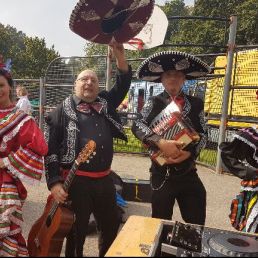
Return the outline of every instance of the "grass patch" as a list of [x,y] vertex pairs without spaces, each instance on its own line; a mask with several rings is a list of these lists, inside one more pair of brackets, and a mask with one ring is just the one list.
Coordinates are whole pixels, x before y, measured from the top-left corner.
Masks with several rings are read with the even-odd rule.
[[210,166],[214,166],[214,167],[216,166],[217,156],[217,151],[213,150],[205,149],[203,149],[200,154],[198,158],[198,162],[199,161]]
[[134,136],[130,128],[125,128],[125,132],[128,138],[128,142],[123,141],[119,139],[115,139],[114,144],[114,151],[116,152],[120,152],[139,153],[147,153],[147,149],[143,147],[142,143]]

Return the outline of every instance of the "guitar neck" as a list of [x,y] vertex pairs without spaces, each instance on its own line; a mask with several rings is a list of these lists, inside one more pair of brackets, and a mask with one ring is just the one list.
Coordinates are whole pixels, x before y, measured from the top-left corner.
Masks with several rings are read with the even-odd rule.
[[63,185],[64,190],[65,190],[67,193],[69,189],[75,176],[75,173],[78,168],[79,164],[75,161],[72,167],[69,172],[67,177]]
[[[79,164],[75,161],[72,167],[69,172],[67,177],[63,185],[63,186],[64,189],[67,193],[69,189],[75,176],[75,173],[78,168]],[[51,208],[47,218],[47,224],[50,224],[52,220],[59,205],[59,203],[55,201],[54,202]]]

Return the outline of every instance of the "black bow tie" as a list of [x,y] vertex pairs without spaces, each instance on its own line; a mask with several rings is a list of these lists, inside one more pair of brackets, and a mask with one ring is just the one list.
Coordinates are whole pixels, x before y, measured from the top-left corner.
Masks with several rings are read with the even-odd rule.
[[95,110],[96,112],[101,113],[102,107],[103,109],[103,104],[102,104],[98,102],[88,103],[84,103],[84,102],[77,105],[77,110],[80,112],[85,113],[87,114],[91,112],[91,110]]

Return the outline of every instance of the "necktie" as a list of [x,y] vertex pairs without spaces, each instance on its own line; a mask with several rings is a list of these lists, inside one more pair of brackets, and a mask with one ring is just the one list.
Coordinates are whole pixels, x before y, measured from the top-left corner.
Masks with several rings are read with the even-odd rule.
[[100,103],[98,102],[88,103],[84,103],[84,102],[77,105],[77,110],[80,112],[88,114],[93,110],[94,110],[98,113],[100,113],[103,107],[104,106]]

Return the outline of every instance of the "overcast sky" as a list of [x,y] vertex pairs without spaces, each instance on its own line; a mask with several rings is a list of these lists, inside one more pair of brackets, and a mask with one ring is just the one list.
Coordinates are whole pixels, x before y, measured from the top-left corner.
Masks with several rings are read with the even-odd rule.
[[[37,36],[40,38],[45,38],[48,47],[54,45],[56,50],[60,53],[61,56],[79,56],[84,55],[85,40],[73,32],[69,28],[69,23],[70,15],[78,0],[0,0],[1,7],[0,18],[0,23],[6,25],[8,24],[23,32],[28,36]],[[185,0],[185,5],[193,5],[194,0]],[[163,4],[166,0],[156,0],[156,4]],[[95,0],[99,2],[103,0]]]

